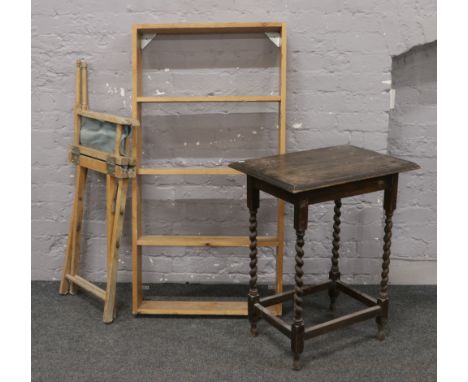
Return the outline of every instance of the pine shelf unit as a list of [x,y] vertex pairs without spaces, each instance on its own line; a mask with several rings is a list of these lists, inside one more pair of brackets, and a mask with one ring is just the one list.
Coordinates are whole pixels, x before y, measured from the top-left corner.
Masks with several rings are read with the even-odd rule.
[[[142,131],[145,127],[141,125],[142,103],[234,102],[269,102],[278,103],[278,154],[284,154],[286,150],[286,24],[281,22],[264,22],[260,23],[211,23],[189,24],[141,24],[133,25],[132,32],[132,118],[141,123],[134,132],[133,147],[134,158],[136,165],[136,177],[132,179],[132,314],[167,315],[247,315],[247,298],[243,301],[159,301],[143,299],[142,286],[142,246],[249,247],[249,236],[199,236],[177,235],[173,236],[151,235],[143,235],[141,227],[141,175],[241,175],[238,171],[226,167],[208,168],[141,168],[142,150]],[[279,95],[199,96],[142,96],[142,52],[140,41],[143,34],[182,34],[263,33],[276,32],[280,38]],[[268,236],[258,237],[258,246],[271,247],[276,248],[276,293],[281,293],[283,289],[284,219],[284,202],[278,199],[277,210],[277,229],[276,236]],[[273,313],[280,315],[282,311],[282,304],[272,306]]]

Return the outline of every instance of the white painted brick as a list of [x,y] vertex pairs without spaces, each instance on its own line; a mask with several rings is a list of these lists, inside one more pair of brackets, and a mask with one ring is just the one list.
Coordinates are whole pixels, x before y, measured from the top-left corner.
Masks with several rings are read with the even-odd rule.
[[[75,60],[80,58],[88,61],[90,106],[97,111],[131,115],[131,27],[132,23],[285,20],[288,24],[287,151],[350,143],[393,154],[419,163],[424,169],[400,178],[399,210],[395,213],[394,255],[409,259],[434,259],[436,255],[435,241],[429,240],[435,235],[436,171],[435,143],[436,91],[433,85],[419,81],[408,90],[397,92],[397,108],[388,117],[392,56],[436,39],[436,0],[390,0],[386,2],[331,0],[317,2],[277,0],[222,2],[211,0],[197,2],[185,0],[128,2],[123,0],[97,2],[89,0],[32,0],[32,278],[37,279],[56,279],[60,277],[74,188],[74,169],[67,161],[67,147],[72,141]],[[216,165],[236,159],[274,154],[277,143],[276,105],[196,104],[145,108],[145,165],[194,166],[205,163]],[[241,177],[158,177],[145,179],[143,193],[145,200],[144,233],[183,233],[192,232],[248,234],[248,217],[245,205],[245,179]],[[204,53],[196,57],[190,48],[203,45],[209,50],[211,44],[186,43],[177,62],[167,71],[163,68],[144,80],[146,89],[187,94],[203,91],[258,94],[272,91],[279,77],[276,70],[266,70],[265,57],[270,65],[277,50],[270,43],[237,42],[232,38],[223,45],[230,48],[209,64]],[[144,248],[144,282],[217,282],[248,283],[248,254],[245,249]],[[343,206],[342,247],[344,279],[351,282],[378,282],[382,231],[382,195],[347,199]],[[91,280],[104,281],[105,232],[104,177],[90,174],[83,237],[87,255],[82,269]],[[310,227],[306,235],[306,283],[321,280],[327,275],[331,248],[332,204],[323,208],[311,207]],[[286,220],[285,282],[293,283],[295,235],[292,226],[292,208],[288,205]],[[122,243],[119,281],[131,281],[130,214],[127,209]],[[271,199],[262,199],[259,214],[259,232],[275,233],[275,202]],[[274,283],[274,258],[272,249],[261,249],[259,268],[261,282]],[[401,262],[391,271],[398,282],[435,282],[435,277],[407,272]],[[434,263],[414,262],[410,264],[424,263],[421,269],[432,272]],[[257,59],[251,54],[253,46],[260,46]],[[409,57],[414,70],[419,71],[415,57]],[[167,52],[159,58],[175,57]],[[181,198],[173,204],[166,199]]]

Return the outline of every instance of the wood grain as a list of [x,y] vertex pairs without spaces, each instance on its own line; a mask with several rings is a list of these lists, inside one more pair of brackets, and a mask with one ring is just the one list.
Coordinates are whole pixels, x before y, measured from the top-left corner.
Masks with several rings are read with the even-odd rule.
[[350,145],[335,146],[272,156],[232,163],[228,166],[251,176],[257,178],[293,194],[352,182],[421,168],[416,164],[411,162]]
[[[172,246],[181,247],[188,246],[227,247],[248,247],[250,242],[248,236],[198,236],[170,235],[144,235],[137,240],[137,244],[143,246]],[[258,246],[275,246],[278,244],[278,240],[274,237],[267,236],[258,237]]]
[[137,97],[137,102],[142,103],[182,103],[223,102],[279,102],[282,98],[279,96],[255,96],[225,96],[219,95],[221,96],[143,96]]
[[138,314],[156,314],[167,315],[171,314],[178,315],[221,315],[244,316],[247,314],[247,303],[243,301],[165,301],[143,300],[138,310]]

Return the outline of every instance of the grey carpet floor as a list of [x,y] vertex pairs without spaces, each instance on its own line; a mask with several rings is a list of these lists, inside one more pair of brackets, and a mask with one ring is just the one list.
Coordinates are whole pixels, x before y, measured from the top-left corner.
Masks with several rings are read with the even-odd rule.
[[[400,382],[423,381],[436,381],[436,286],[390,286],[390,315],[385,342],[375,340],[376,326],[373,319],[306,341],[301,371],[291,371],[292,361],[288,339],[265,322],[259,321],[259,336],[254,338],[249,335],[249,326],[246,318],[181,317],[133,317],[130,310],[131,290],[129,284],[118,284],[119,313],[115,322],[107,326],[101,322],[102,304],[84,293],[74,296],[59,296],[57,282],[32,282],[32,381],[267,381],[396,381]],[[152,287],[147,293],[165,296],[190,296],[195,299],[216,294],[233,297],[246,295],[246,286],[161,285]],[[312,296],[307,296],[304,311],[307,324],[322,322],[334,316],[327,309],[329,299],[325,291]],[[359,304],[340,293],[335,315],[340,315],[360,308]],[[360,286],[361,291],[376,295],[377,286]],[[291,318],[291,303],[285,306],[286,318]]]

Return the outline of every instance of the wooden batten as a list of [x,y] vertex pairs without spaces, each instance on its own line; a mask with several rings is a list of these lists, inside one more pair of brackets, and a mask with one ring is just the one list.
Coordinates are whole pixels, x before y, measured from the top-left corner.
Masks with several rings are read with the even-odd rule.
[[137,97],[137,102],[142,103],[189,103],[218,102],[281,102],[281,96],[254,96],[219,96],[150,96],[143,96]]
[[73,276],[71,275],[66,275],[66,278],[73,283],[77,284],[79,287],[87,291],[95,296],[103,300],[105,299],[105,291],[87,280],[78,275]]
[[276,22],[248,22],[244,23],[232,22],[226,23],[192,23],[170,24],[138,24],[134,25],[134,29],[139,33],[179,34],[202,34],[209,33],[213,34],[236,33],[252,33],[275,32],[280,32],[284,25],[284,23]]
[[138,309],[137,314],[164,315],[218,315],[245,316],[247,313],[247,303],[243,301],[165,301],[143,300]]
[[[141,246],[188,247],[194,246],[199,247],[205,246],[208,247],[248,247],[250,243],[248,236],[198,236],[176,235],[172,236],[164,235],[146,235],[141,237],[137,240],[137,244]],[[259,236],[257,239],[257,245],[269,247],[275,246],[279,243],[275,237],[263,236]]]
[[78,109],[77,112],[78,115],[94,119],[101,121],[106,122],[117,124],[133,126],[139,126],[139,121],[131,118],[122,117],[104,113],[81,109]]
[[239,171],[225,167],[221,168],[140,168],[137,170],[137,174],[142,175],[243,175]]
[[83,110],[87,110],[89,105],[88,104],[88,72],[87,63],[83,61],[81,63],[81,79],[82,85],[81,90],[82,94],[81,99],[82,97],[82,108]]

